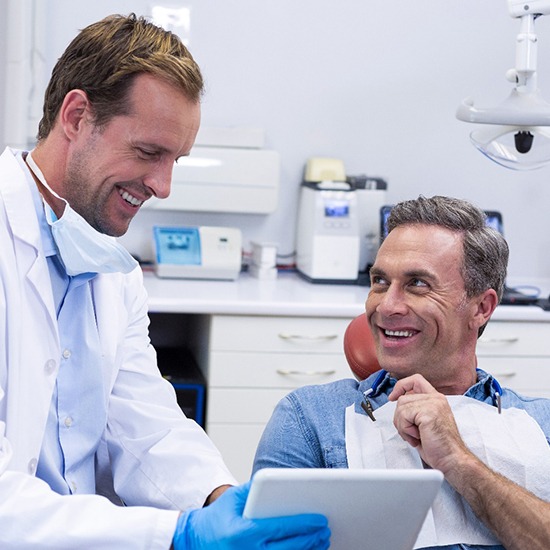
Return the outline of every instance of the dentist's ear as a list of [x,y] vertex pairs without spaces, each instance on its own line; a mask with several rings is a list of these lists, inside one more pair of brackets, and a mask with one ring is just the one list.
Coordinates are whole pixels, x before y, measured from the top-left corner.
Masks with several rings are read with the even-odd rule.
[[89,115],[89,108],[90,104],[86,93],[83,90],[75,89],[67,93],[63,101],[58,117],[58,122],[61,126],[65,135],[68,140],[72,141],[83,127],[83,124]]

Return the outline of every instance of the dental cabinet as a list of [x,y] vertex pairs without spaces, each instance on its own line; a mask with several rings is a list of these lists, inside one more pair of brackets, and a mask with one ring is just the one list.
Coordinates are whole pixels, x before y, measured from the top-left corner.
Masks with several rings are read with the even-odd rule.
[[[160,279],[151,273],[145,273],[145,283],[149,296],[151,339],[156,348],[184,347],[192,353],[206,380],[206,430],[223,455],[230,469],[240,482],[249,478],[257,443],[276,403],[293,389],[303,385],[325,383],[352,375],[343,353],[343,335],[350,320],[363,312],[368,288],[350,285],[313,285],[290,273],[283,273],[275,280],[259,280],[242,273],[236,281],[209,281]],[[499,306],[478,344],[479,367],[492,372],[501,384],[528,395],[550,397],[550,313],[534,306]]]

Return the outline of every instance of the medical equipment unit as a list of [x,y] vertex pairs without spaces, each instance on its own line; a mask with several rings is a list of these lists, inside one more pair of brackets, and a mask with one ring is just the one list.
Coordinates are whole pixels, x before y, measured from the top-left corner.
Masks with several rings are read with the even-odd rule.
[[488,126],[473,131],[470,136],[472,143],[488,158],[505,167],[517,170],[527,170],[541,167],[550,162],[550,104],[543,99],[537,84],[537,36],[534,30],[534,22],[539,16],[550,14],[550,0],[508,0],[509,13],[514,18],[520,18],[520,31],[516,39],[516,53],[515,68],[508,71],[505,77],[515,85],[508,98],[495,107],[481,108],[474,105],[473,99],[466,98],[457,109],[456,115],[459,120]]
[[358,176],[351,176],[346,179],[356,191],[359,216],[360,253],[359,260],[359,277],[358,282],[361,284],[368,284],[369,270],[373,264],[381,241],[380,226],[379,220],[380,210],[386,203],[387,189],[387,183],[384,179],[376,177]]
[[172,227],[154,226],[155,268],[156,275],[162,278],[208,279],[235,280],[241,271],[242,261],[242,238],[241,231],[236,228],[204,226],[196,227]]
[[259,214],[271,214],[277,209],[280,179],[280,156],[277,151],[264,149],[265,132],[261,129],[233,127],[229,128],[201,127],[194,145],[189,155],[181,158],[174,164],[170,196],[164,199],[160,199],[153,197],[144,203],[144,208],[157,210]]
[[309,159],[306,165],[303,183],[300,188],[296,242],[296,271],[305,279],[313,283],[327,283],[356,284],[365,278],[360,275],[366,272],[373,262],[380,241],[379,210],[384,203],[386,196],[386,183],[379,178],[369,178],[362,176],[347,179],[343,162],[338,159],[314,157]]

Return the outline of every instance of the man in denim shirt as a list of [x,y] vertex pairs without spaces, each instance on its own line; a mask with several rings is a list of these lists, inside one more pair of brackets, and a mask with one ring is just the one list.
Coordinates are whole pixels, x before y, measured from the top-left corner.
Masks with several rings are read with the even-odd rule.
[[[502,296],[508,258],[508,245],[498,232],[486,226],[484,213],[467,202],[446,197],[421,198],[405,201],[393,208],[388,223],[389,234],[382,244],[371,272],[371,287],[366,304],[366,314],[375,341],[378,360],[383,370],[360,382],[348,379],[325,385],[303,387],[291,393],[279,403],[260,441],[253,471],[268,467],[354,468],[350,454],[350,418],[358,417],[368,429],[368,413],[375,418],[381,406],[395,407],[392,427],[412,448],[416,448],[423,463],[444,473],[450,491],[463,500],[473,520],[472,532],[486,531],[486,537],[473,537],[427,545],[417,542],[416,548],[550,549],[550,503],[494,471],[472,452],[470,442],[465,442],[450,405],[451,396],[484,407],[489,411],[502,408],[503,415],[518,414],[535,433],[539,451],[547,459],[550,436],[550,400],[523,397],[508,389],[502,389],[491,375],[477,368],[476,343]],[[540,469],[537,494],[550,495],[550,470]],[[530,444],[523,457],[518,457],[510,469],[520,471],[532,450]],[[364,449],[374,444],[372,440],[361,436],[359,446]],[[507,446],[507,441],[496,443]]]

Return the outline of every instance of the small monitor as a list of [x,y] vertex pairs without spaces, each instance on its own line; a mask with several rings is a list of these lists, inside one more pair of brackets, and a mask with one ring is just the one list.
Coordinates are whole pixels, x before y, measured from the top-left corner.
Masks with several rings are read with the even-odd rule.
[[380,208],[380,243],[384,240],[388,233],[388,229],[387,222],[393,205],[385,205]]
[[499,232],[499,233],[504,234],[503,223],[502,216],[500,212],[496,211],[485,211],[486,217],[486,224]]

